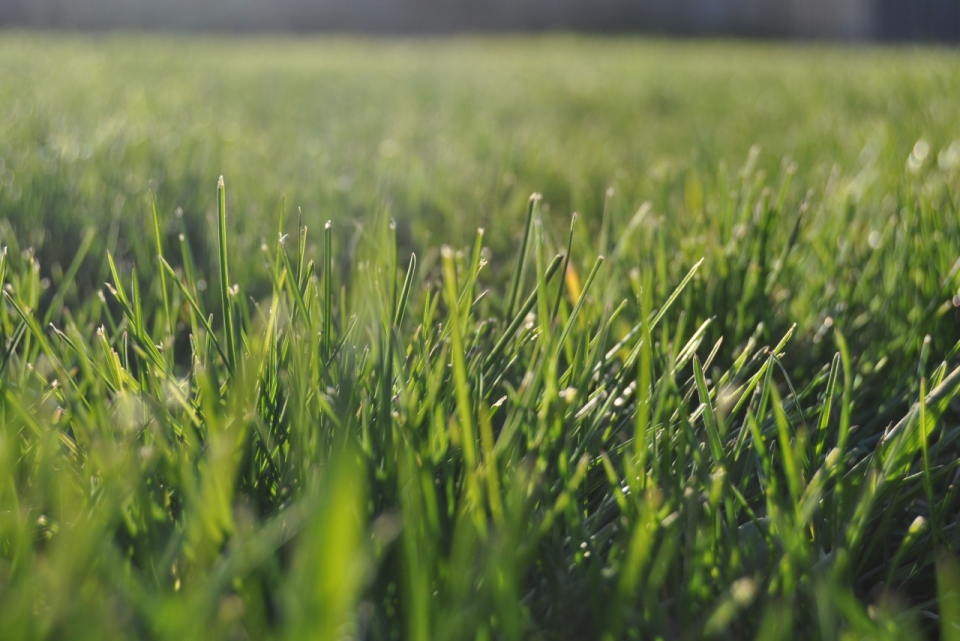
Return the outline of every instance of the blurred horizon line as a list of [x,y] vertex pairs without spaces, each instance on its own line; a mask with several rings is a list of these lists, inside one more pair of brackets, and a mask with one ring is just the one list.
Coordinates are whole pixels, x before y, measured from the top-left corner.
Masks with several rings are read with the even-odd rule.
[[728,36],[827,40],[960,42],[960,0],[313,0],[0,0],[0,28],[34,28],[58,30],[103,31],[130,29],[172,32],[282,33],[332,33],[382,35],[432,35],[558,32],[608,34],[636,33],[687,36]]

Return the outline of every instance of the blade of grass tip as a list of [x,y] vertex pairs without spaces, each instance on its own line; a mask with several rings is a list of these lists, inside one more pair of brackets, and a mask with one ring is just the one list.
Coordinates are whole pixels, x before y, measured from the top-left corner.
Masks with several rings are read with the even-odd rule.
[[482,506],[480,491],[476,477],[477,471],[476,433],[474,428],[470,400],[470,390],[458,314],[457,300],[458,296],[453,250],[445,244],[441,250],[444,281],[444,290],[450,318],[451,354],[453,364],[456,396],[464,458],[466,466],[465,477],[468,492],[475,510]]
[[[138,279],[136,269],[132,269],[132,302],[127,296],[121,281],[112,255],[108,252],[108,262],[115,281],[117,285],[116,289],[106,284],[119,303],[130,325],[131,332],[136,342],[146,356],[150,358],[160,371],[166,371],[166,363],[149,334],[144,327]],[[129,352],[124,351],[124,357],[129,359]],[[129,363],[124,366],[129,370]]]
[[23,306],[8,290],[2,290],[2,296],[13,309],[22,322],[26,325],[41,351],[47,356],[54,365],[59,364],[59,359],[50,346],[48,341],[37,321],[31,309],[24,304]]
[[[481,227],[477,229],[472,255],[471,262],[474,271],[471,275],[471,283],[476,280],[477,275],[481,266],[482,258],[483,241],[485,236],[485,228]],[[472,298],[472,288],[467,290]]]
[[[536,349],[544,354],[552,353],[553,333],[551,329],[549,313],[549,301],[545,276],[547,266],[546,261],[543,223],[538,216],[534,222],[535,228],[534,242],[535,252],[535,260],[537,304],[536,321],[540,329]],[[539,420],[543,426],[548,422],[551,411],[558,399],[560,380],[557,370],[557,358],[548,359],[545,363],[538,355],[534,355],[532,363],[539,361],[539,365],[535,368],[530,389],[543,387],[540,399]]]
[[[713,323],[713,319],[706,319],[693,334],[684,346],[677,352],[669,371],[671,376],[676,376],[678,372],[682,369],[697,351],[701,345],[707,330]],[[674,339],[673,345],[678,345],[682,339],[680,331],[682,323],[678,323],[677,334]]]
[[[759,382],[768,372],[774,366],[774,360],[769,357],[762,367],[750,379],[739,399],[727,416],[734,416],[744,405]],[[797,326],[795,322],[786,333],[776,347],[772,350],[772,354],[780,354],[792,336]]]
[[725,458],[716,422],[716,417],[712,405],[700,362],[698,357],[695,354],[692,360],[698,393],[702,404],[704,408],[703,417],[708,439],[708,443],[716,464],[725,467]]
[[[845,451],[850,425],[852,409],[852,400],[853,372],[849,350],[844,336],[838,326],[834,325],[834,332],[835,340],[841,356],[841,361],[844,377],[843,390],[841,404],[841,413],[838,440],[838,464],[842,462],[842,458]],[[838,468],[835,472],[839,474],[843,472]]]
[[389,280],[389,293],[390,297],[389,304],[389,314],[386,320],[392,322],[397,306],[397,298],[398,294],[397,283],[398,262],[397,255],[396,230],[396,223],[395,219],[391,218],[388,225],[388,241],[387,245],[388,257],[387,272]]
[[323,340],[324,360],[328,362],[330,355],[331,338],[332,328],[332,272],[333,266],[332,243],[332,223],[329,219],[325,224],[324,233],[324,258],[326,262],[324,272],[324,317]]
[[304,297],[303,287],[298,286],[297,273],[297,269],[295,265],[291,263],[288,253],[284,249],[280,256],[282,265],[287,273],[293,275],[287,286],[291,293],[291,297],[294,303],[294,309],[290,320],[295,320],[298,314],[302,314],[303,318],[307,319],[309,324],[309,314],[310,310]]
[[265,324],[265,332],[262,340],[264,346],[258,371],[258,376],[262,380],[265,374],[269,357],[276,357],[276,354],[271,352],[270,346],[274,340],[274,336],[276,332],[277,317],[281,299],[279,293],[282,289],[288,272],[286,270],[282,270],[277,281],[273,284],[274,290],[278,294],[273,297],[271,304],[268,318]]
[[549,330],[549,318],[547,310],[546,282],[544,278],[546,263],[544,252],[543,231],[541,222],[538,218],[535,222],[536,229],[535,240],[535,268],[537,276],[537,320],[541,330],[539,339],[545,352],[549,350],[549,346],[552,336]]
[[789,492],[793,501],[794,509],[798,508],[799,500],[803,490],[803,485],[800,475],[800,470],[796,458],[796,454],[792,443],[790,422],[784,410],[781,396],[775,384],[769,387],[772,398],[772,405],[778,436],[784,471]]
[[600,235],[598,239],[598,254],[605,255],[609,253],[609,238],[612,225],[612,203],[615,192],[614,187],[609,187],[605,190],[604,199],[601,215],[601,224]]
[[298,230],[297,261],[296,284],[298,289],[302,289],[304,274],[304,266],[306,242],[307,230],[302,221],[302,209],[298,207]]
[[338,310],[342,320],[341,325],[341,334],[338,342],[342,342],[347,334],[348,333],[343,327],[343,321],[353,318],[353,322],[356,322],[356,316],[351,316],[349,312],[346,284],[341,284],[339,290],[339,297]]
[[133,312],[133,324],[132,329],[135,335],[140,336],[147,336],[144,324],[139,283],[136,267],[134,266],[131,272],[131,300]]
[[[647,434],[649,429],[650,401],[653,371],[652,339],[649,322],[643,322],[643,344],[641,348],[638,364],[637,405],[635,425],[634,454],[637,465],[637,473],[631,476],[630,483],[638,483],[638,489],[642,489],[643,485],[641,481],[645,476],[647,447]],[[640,298],[641,318],[649,318],[651,314],[653,281],[651,272],[647,270],[644,275]]]
[[665,303],[657,313],[652,322],[650,327],[652,331],[663,317],[685,288],[695,275],[706,258],[702,258],[693,265],[679,285],[675,289]]
[[469,323],[469,319],[472,305],[474,302],[474,295],[475,285],[479,272],[483,265],[481,256],[483,239],[485,234],[485,228],[478,228],[467,274],[467,280],[464,287],[459,295],[458,302],[461,312],[461,319],[465,328]]
[[806,433],[808,429],[800,402],[800,398],[793,384],[788,371],[778,356],[777,352],[771,353],[771,358],[783,374],[785,382],[790,392],[804,431]]
[[394,317],[394,325],[399,328],[402,322],[404,315],[414,275],[416,271],[417,263],[417,259],[415,254],[411,253],[410,260]]
[[533,219],[536,208],[541,198],[540,193],[534,193],[529,198],[522,242],[515,266],[513,272],[505,310],[504,318],[509,319],[513,317],[516,300],[519,295],[522,274],[528,249],[529,238]]
[[885,580],[886,585],[893,585],[897,571],[905,555],[913,546],[919,536],[923,533],[926,528],[926,520],[921,516],[917,516],[909,527],[905,536],[894,555],[893,559],[889,564]]
[[[568,268],[571,255],[575,229],[578,218],[577,212],[572,213],[568,240],[561,273],[566,277],[566,273]],[[564,284],[562,281],[558,288],[551,315],[551,324],[556,319],[559,312],[564,290]]]
[[307,308],[311,309],[311,297],[315,290],[310,287],[316,268],[315,261],[312,259],[307,262],[305,270],[305,274],[302,285],[300,289],[301,294],[304,298]]
[[614,260],[618,260],[622,258],[624,252],[627,248],[632,247],[633,234],[640,225],[653,210],[653,204],[649,201],[645,201],[634,214],[625,228],[619,233],[619,237],[612,252],[612,256]]
[[275,280],[279,279],[280,272],[282,268],[282,264],[279,258],[284,240],[285,236],[284,231],[286,215],[286,199],[285,194],[281,194],[278,216],[277,259],[274,264],[274,276]]
[[[721,336],[716,342],[707,357],[705,361],[702,363],[702,367],[709,370],[721,347],[723,343],[723,336]],[[725,435],[721,429],[721,436]]]
[[112,278],[115,284],[115,287],[107,283],[107,286],[130,317],[133,313],[113,257],[112,253],[108,251],[107,256],[108,263]]
[[225,186],[223,176],[219,177],[217,188],[218,216],[218,240],[221,294],[222,309],[226,343],[226,351],[229,358],[228,368],[234,369],[236,354],[232,309],[230,299],[227,248],[225,210]]
[[595,279],[600,267],[604,260],[604,256],[600,255],[596,260],[581,290],[580,296],[565,325],[560,337],[558,344],[557,349],[562,349],[567,338],[570,333],[587,296],[590,288]]
[[815,450],[814,461],[820,461],[823,449],[832,408],[832,402],[835,391],[841,356],[838,351],[832,360],[830,372],[819,419],[817,440]]
[[937,523],[933,522],[937,514],[935,508],[936,504],[934,500],[929,451],[929,427],[927,422],[926,399],[927,380],[921,376],[920,383],[919,412],[919,422],[923,471],[923,484],[928,504],[932,528],[935,537],[939,535],[939,528]]
[[140,297],[140,280],[137,276],[137,270],[134,266],[131,278],[131,289],[133,293],[133,317],[131,320],[131,329],[133,332],[133,336],[139,346],[161,371],[166,371],[166,364],[160,352],[149,333],[143,319],[143,308]]
[[930,378],[930,383],[929,387],[934,388],[939,387],[946,375],[947,367],[947,361],[942,361],[940,365],[936,368]]
[[[165,270],[161,268],[159,270],[159,278],[162,297],[164,316],[164,326],[168,335],[172,335],[174,327],[171,324],[171,318],[169,298],[167,287]],[[159,216],[154,192],[151,190],[150,195],[150,199],[153,227],[157,256],[162,258],[163,254],[163,248]]]
[[928,333],[924,338],[921,344],[921,348],[920,357],[917,374],[918,378],[922,378],[926,376],[926,366],[929,359],[932,339]]

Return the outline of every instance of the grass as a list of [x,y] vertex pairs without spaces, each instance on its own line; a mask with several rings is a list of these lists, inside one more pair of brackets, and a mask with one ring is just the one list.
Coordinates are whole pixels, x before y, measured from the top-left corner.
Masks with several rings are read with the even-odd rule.
[[957,518],[960,259],[959,65],[952,51],[845,50],[729,44],[547,39],[407,42],[81,38],[7,34],[0,45],[0,287],[0,628],[5,638],[478,638],[954,638],[960,621]]

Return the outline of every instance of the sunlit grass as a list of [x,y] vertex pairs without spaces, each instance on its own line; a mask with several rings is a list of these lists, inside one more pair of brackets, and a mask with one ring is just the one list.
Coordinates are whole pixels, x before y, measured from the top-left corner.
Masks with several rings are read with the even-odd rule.
[[[74,40],[11,36],[17,47],[0,44],[0,66],[15,73],[0,88],[0,213],[0,628],[5,638],[452,638],[916,638],[960,625],[957,514],[960,261],[960,152],[954,96],[960,79],[953,53],[782,49],[766,46],[539,40],[412,43]],[[126,47],[145,56],[136,62],[111,57]]]

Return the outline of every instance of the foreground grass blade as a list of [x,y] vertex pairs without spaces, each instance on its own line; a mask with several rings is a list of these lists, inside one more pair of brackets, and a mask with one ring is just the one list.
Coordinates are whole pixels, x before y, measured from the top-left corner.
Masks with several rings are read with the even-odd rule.
[[510,287],[507,294],[504,318],[509,319],[513,317],[515,306],[520,294],[521,282],[527,255],[529,244],[530,232],[536,208],[541,198],[540,194],[534,193],[529,197],[522,239],[511,278]]
[[234,333],[235,329],[232,309],[228,267],[227,246],[226,212],[225,199],[225,187],[222,175],[217,182],[217,194],[218,216],[217,220],[218,236],[218,250],[221,296],[221,306],[223,318],[228,368],[236,369],[237,347]]

